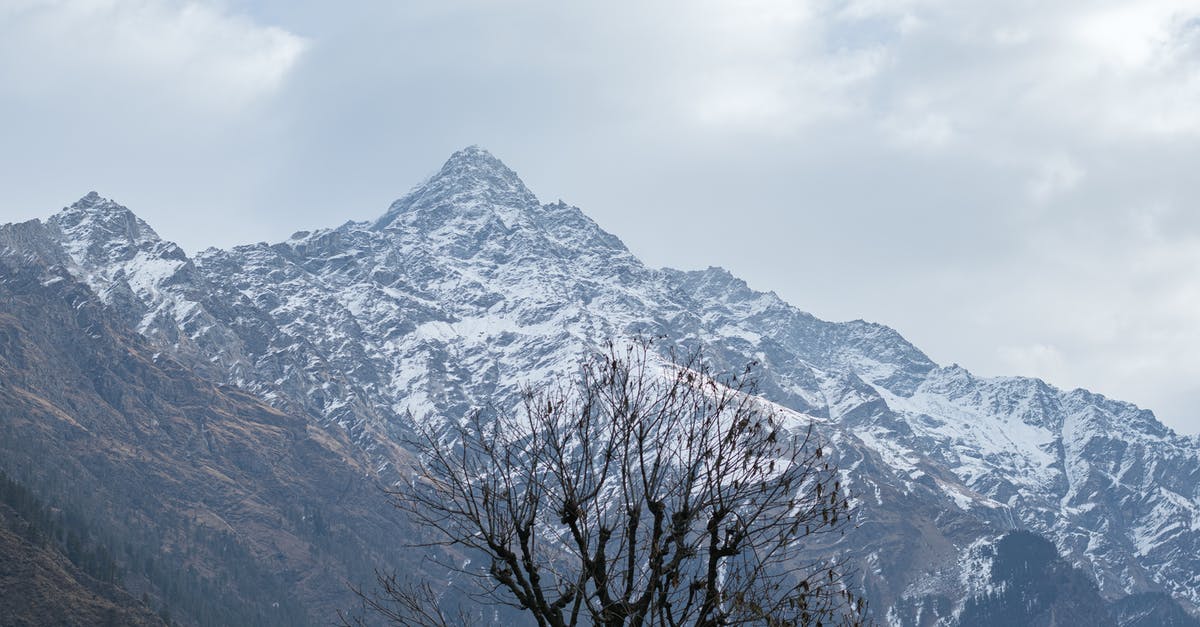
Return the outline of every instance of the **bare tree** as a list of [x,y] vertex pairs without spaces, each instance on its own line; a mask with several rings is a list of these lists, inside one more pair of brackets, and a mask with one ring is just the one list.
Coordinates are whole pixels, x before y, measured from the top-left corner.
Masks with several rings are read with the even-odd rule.
[[[394,503],[418,524],[436,532],[440,543],[482,558],[483,566],[459,570],[478,577],[490,599],[527,611],[539,626],[598,625],[802,625],[861,624],[865,603],[848,590],[843,572],[829,554],[813,556],[814,535],[844,532],[851,508],[837,472],[808,424],[796,417],[785,420],[756,395],[749,367],[737,376],[717,377],[699,353],[689,359],[660,361],[644,341],[625,348],[613,345],[582,365],[579,381],[526,388],[516,414],[488,417],[478,414],[446,430],[424,429],[415,443],[421,461],[409,481],[393,493]],[[428,586],[397,587],[392,579],[393,619],[401,623],[441,614],[420,602],[437,603]]]
[[411,627],[463,627],[478,623],[478,613],[471,613],[460,607],[454,612],[443,609],[439,601],[440,596],[428,582],[416,581],[410,578],[401,579],[394,573],[387,574],[377,571],[378,590],[367,592],[356,587],[352,588],[361,603],[361,612],[338,612],[340,627],[368,627],[374,624],[368,617],[378,617],[389,623]]

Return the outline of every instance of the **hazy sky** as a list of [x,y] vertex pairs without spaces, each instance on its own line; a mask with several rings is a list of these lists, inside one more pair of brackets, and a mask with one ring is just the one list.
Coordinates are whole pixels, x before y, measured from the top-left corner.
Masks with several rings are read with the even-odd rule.
[[577,204],[650,264],[688,268],[719,265],[819,316],[836,320],[863,318],[892,325],[941,363],[957,362],[982,375],[1026,374],[1136,402],[1185,433],[1200,433],[1200,85],[1200,3],[1190,0],[972,2],[963,0],[530,1],[96,0],[0,0],[0,222],[43,217],[94,189],[128,206],[187,250],[282,238],[297,230],[374,217],[463,145],[482,144],[515,169],[541,198]]

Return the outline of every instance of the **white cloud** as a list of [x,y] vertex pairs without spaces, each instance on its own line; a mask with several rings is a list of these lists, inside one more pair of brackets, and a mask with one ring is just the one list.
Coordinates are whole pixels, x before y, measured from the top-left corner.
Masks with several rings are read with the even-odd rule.
[[165,106],[217,110],[240,108],[276,91],[307,45],[303,38],[276,27],[258,25],[248,18],[228,13],[209,3],[166,0],[17,0],[0,13],[0,94],[17,95],[28,99],[105,97],[113,92],[124,92],[126,97],[151,99]]
[[1200,135],[1200,65],[1200,6],[1185,0],[1150,0],[1136,3],[1112,3],[1068,22],[1066,35],[1059,51],[1064,89],[1074,90],[1081,110],[1090,114],[1098,128],[1112,134]]
[[1073,160],[1068,156],[1059,154],[1043,159],[1038,166],[1035,174],[1030,184],[1030,192],[1033,199],[1037,204],[1044,204],[1054,199],[1058,195],[1069,191],[1077,186],[1085,175],[1085,171]]
[[[600,15],[596,23],[603,49],[628,48],[632,62],[615,83],[665,84],[640,90],[642,107],[674,106],[701,129],[782,133],[863,116],[903,144],[919,150],[946,148],[964,131],[976,142],[981,134],[1007,135],[1013,130],[1053,124],[1062,131],[1114,137],[1200,133],[1200,22],[1200,7],[1187,0],[1164,0],[1003,4],[934,0],[879,1],[875,0],[756,0],[750,3],[698,2],[671,4],[672,20],[652,11],[613,10],[621,20],[645,19],[653,28],[612,26]],[[1013,157],[1038,160],[1046,149]],[[928,107],[913,107],[913,102],[923,100]],[[605,41],[605,26],[614,37]]]
[[1195,15],[1196,9],[1194,3],[1171,0],[1143,0],[1136,3],[1108,3],[1081,15],[1069,22],[1069,37],[1083,49],[1089,52],[1087,59],[1098,66],[1123,72],[1138,72],[1150,66],[1160,66],[1169,60],[1164,58],[1176,45],[1178,23],[1186,20],[1188,11]]
[[997,349],[999,358],[1006,368],[1006,372],[1020,373],[1024,376],[1032,376],[1051,381],[1061,381],[1064,377],[1063,369],[1066,361],[1061,351],[1053,345],[1038,343],[1018,346],[1003,346]]
[[954,139],[955,133],[953,125],[946,115],[932,111],[917,109],[904,111],[886,118],[883,123],[884,130],[899,144],[918,149],[939,149],[945,147]]
[[849,114],[862,105],[854,94],[857,88],[878,73],[886,60],[880,49],[849,51],[836,55],[816,55],[799,63],[785,57],[775,59],[755,59],[752,55],[738,63],[729,63],[713,68],[704,76],[698,76],[692,92],[687,96],[694,119],[702,125],[720,128],[729,127],[780,133]]
[[[855,92],[883,69],[888,61],[883,47],[873,44],[847,47],[833,43],[824,3],[793,0],[754,0],[750,2],[731,3],[718,0],[693,1],[673,3],[666,19],[654,13],[653,28],[640,29],[616,26],[608,31],[605,47],[627,47],[636,51],[634,66],[619,68],[628,74],[618,80],[627,81],[633,77],[651,77],[648,83],[663,81],[665,89],[648,89],[648,95],[662,97],[662,102],[644,104],[673,107],[687,123],[716,132],[737,131],[785,133],[851,113],[864,104]],[[623,10],[611,12],[622,20],[646,18],[650,11]]]

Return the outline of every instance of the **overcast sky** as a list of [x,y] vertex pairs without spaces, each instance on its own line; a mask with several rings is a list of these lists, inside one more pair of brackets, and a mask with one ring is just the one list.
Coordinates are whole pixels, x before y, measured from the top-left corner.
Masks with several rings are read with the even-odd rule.
[[515,169],[542,200],[577,204],[651,265],[693,269],[717,264],[825,319],[871,319],[894,326],[941,364],[958,363],[982,375],[1033,374],[1065,388],[1080,386],[1142,405],[1183,433],[1200,433],[1200,3],[1191,0],[973,2],[961,0],[529,1],[102,0],[0,0],[0,222],[44,217],[93,189],[126,205],[187,250],[282,238],[297,230],[373,218],[462,146],[480,143]]

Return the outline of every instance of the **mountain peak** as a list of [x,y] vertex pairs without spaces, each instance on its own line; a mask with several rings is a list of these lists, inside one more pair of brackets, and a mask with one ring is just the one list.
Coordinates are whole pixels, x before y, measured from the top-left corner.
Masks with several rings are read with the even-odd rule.
[[128,212],[128,209],[116,203],[110,199],[103,197],[97,192],[93,190],[89,192],[74,203],[64,209],[64,211],[77,210],[116,210]]
[[500,160],[484,149],[476,145],[471,145],[452,154],[437,174],[426,182],[425,186],[448,184],[460,188],[486,188],[497,191],[515,192],[524,195],[532,195],[516,173]]
[[476,145],[470,145],[453,153],[443,167],[443,171],[452,167],[472,167],[476,168],[498,170],[506,172],[512,172],[507,166],[483,147]]
[[486,150],[476,145],[471,145],[452,154],[437,173],[390,206],[388,212],[375,223],[375,229],[383,229],[396,221],[399,216],[406,214],[444,214],[451,207],[479,210],[519,210],[537,206],[539,201],[514,171]]
[[92,191],[46,220],[49,227],[58,232],[67,249],[77,261],[96,255],[107,258],[114,247],[131,250],[141,246],[155,246],[163,241],[153,229],[130,210],[114,201]]
[[110,229],[143,231],[153,234],[152,229],[127,208],[108,198],[103,197],[95,191],[91,191],[50,218],[50,222],[62,228],[93,224],[104,224]]

